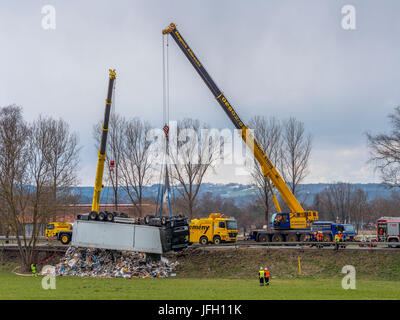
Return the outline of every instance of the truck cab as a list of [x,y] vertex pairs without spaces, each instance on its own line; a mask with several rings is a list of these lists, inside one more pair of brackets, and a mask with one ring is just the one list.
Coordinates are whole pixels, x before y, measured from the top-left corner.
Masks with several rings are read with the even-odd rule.
[[390,242],[394,244],[388,246],[392,247],[399,247],[400,239],[400,218],[398,217],[382,217],[378,219],[377,220],[377,240],[383,242]]
[[211,213],[208,218],[197,219],[193,219],[189,224],[190,230],[190,243],[199,243],[204,245],[208,243],[220,244],[222,242],[236,242],[237,240],[238,229],[237,228],[237,221],[233,218],[223,217],[221,213]]

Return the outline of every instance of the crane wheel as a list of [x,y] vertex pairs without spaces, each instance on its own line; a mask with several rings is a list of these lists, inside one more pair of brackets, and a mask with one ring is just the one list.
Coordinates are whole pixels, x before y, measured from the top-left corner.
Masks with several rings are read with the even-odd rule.
[[268,242],[268,236],[264,234],[260,234],[262,235],[259,235],[258,240],[259,238],[259,242]]
[[280,233],[275,233],[272,237],[272,242],[284,242],[284,238],[283,235],[279,234]]
[[113,222],[114,220],[114,214],[110,212],[107,212],[105,220],[109,222]]
[[208,238],[204,236],[202,237],[201,237],[199,242],[200,242],[201,245],[205,245],[208,244]]
[[98,216],[98,220],[100,221],[104,221],[106,218],[106,213],[104,212],[100,212]]
[[70,243],[71,239],[71,235],[66,233],[65,234],[61,234],[60,238],[60,242],[64,245],[66,245]]
[[297,235],[295,234],[289,234],[287,237],[287,242],[297,242],[298,238],[297,240]]
[[98,213],[95,211],[91,211],[89,214],[89,220],[97,220],[98,216]]
[[167,221],[167,218],[166,217],[162,217],[161,219],[161,223],[162,225],[166,225]]
[[215,236],[213,240],[213,244],[218,245],[221,243],[221,238],[219,236]]
[[148,215],[145,217],[145,224],[150,224],[150,223],[152,216]]

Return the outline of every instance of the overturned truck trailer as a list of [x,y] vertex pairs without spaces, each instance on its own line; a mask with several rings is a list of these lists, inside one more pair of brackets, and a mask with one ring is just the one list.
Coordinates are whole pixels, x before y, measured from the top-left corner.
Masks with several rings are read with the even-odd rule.
[[146,219],[130,218],[117,218],[113,221],[100,221],[85,219],[85,217],[79,217],[74,223],[71,246],[118,250],[134,251],[157,254],[162,254],[171,251],[178,251],[187,247],[189,240],[189,230],[187,218],[183,217],[162,217],[162,219],[153,217],[146,217]]

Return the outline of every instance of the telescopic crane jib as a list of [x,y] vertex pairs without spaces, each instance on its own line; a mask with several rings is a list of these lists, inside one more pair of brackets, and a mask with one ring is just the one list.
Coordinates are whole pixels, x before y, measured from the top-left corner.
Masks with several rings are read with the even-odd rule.
[[[90,220],[96,220],[97,216],[106,214],[102,212],[99,214],[99,208],[101,193],[103,187],[103,176],[106,153],[107,135],[108,137],[109,122],[114,84],[116,78],[116,74],[115,69],[109,69],[109,79],[108,90],[105,109],[104,120],[102,126],[102,134],[100,147],[98,151],[98,158],[93,196],[92,209],[90,213]],[[111,213],[109,217],[100,217],[100,220],[112,220]]]
[[[197,57],[177,29],[173,22],[161,32],[165,35],[170,34],[184,54],[208,87],[224,111],[237,129],[241,130],[241,134],[242,138],[246,144],[252,151],[260,166],[264,176],[270,180],[272,184],[278,191],[290,210],[290,228],[305,228],[318,219],[318,213],[314,211],[305,211],[284,181],[249,129],[243,122],[224,94],[220,90]],[[274,203],[279,213],[280,208],[276,198],[274,196]]]

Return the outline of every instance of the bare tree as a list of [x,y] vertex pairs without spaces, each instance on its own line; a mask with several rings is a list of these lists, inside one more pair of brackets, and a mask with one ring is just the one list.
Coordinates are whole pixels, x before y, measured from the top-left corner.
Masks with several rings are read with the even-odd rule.
[[281,160],[281,172],[284,179],[289,186],[295,196],[299,185],[309,173],[308,168],[312,145],[312,139],[311,135],[306,135],[304,124],[294,118],[291,118],[284,123],[283,136],[283,144]]
[[383,182],[389,187],[400,187],[400,106],[395,108],[394,113],[389,114],[389,121],[392,128],[389,134],[384,133],[373,135],[370,133],[366,133],[368,146],[370,150],[370,157],[369,162],[374,164],[376,169],[380,171]]
[[151,172],[152,162],[150,152],[150,146],[151,142],[146,139],[148,133],[151,128],[149,123],[138,118],[134,118],[133,120],[127,121],[123,127],[122,136],[122,146],[121,157],[119,157],[122,188],[127,194],[131,202],[136,209],[137,212],[141,217],[143,214],[142,206],[143,202],[143,187],[149,183],[152,177]]
[[[76,167],[79,157],[76,143],[72,144],[74,148],[67,142],[76,142],[76,136],[69,134],[68,127],[62,120],[56,121],[50,118],[41,117],[30,125],[23,120],[22,113],[22,108],[15,106],[10,106],[0,109],[0,146],[2,151],[0,155],[0,201],[3,205],[3,212],[7,225],[16,236],[21,260],[28,269],[34,258],[34,252],[40,233],[56,209],[58,204],[67,198],[58,195],[65,193],[76,179]],[[60,135],[60,130],[53,130],[63,128],[64,135]]]
[[[254,116],[249,122],[249,127],[254,130],[254,136],[266,154],[273,164],[277,164],[281,154],[282,130],[282,125],[276,118],[272,117],[268,119],[261,116]],[[271,196],[272,186],[269,178],[265,177],[257,160],[254,158],[254,165],[251,171],[251,177],[257,188],[259,198],[264,207],[265,215],[265,219],[268,224],[269,220],[269,216],[273,206],[273,202]]]
[[61,205],[70,204],[77,201],[77,195],[72,192],[72,187],[78,185],[78,169],[80,158],[80,152],[81,148],[78,144],[78,138],[76,133],[70,131],[68,123],[61,119],[56,120],[50,117],[46,118],[40,117],[36,124],[43,126],[45,132],[42,134],[48,136],[49,144],[45,154],[47,164],[49,168],[50,181],[49,184],[52,190],[53,210],[53,217]]
[[27,268],[32,260],[33,249],[32,244],[26,236],[25,227],[29,217],[27,210],[31,193],[28,164],[29,164],[31,155],[29,151],[29,141],[30,131],[22,116],[22,108],[15,105],[11,105],[0,109],[0,197],[2,205],[2,221],[9,226],[11,232],[17,236],[18,249],[22,261]]
[[176,144],[176,149],[169,153],[172,161],[172,177],[178,182],[180,186],[177,190],[184,200],[187,215],[192,218],[199,190],[204,176],[208,170],[213,167],[220,155],[221,148],[220,141],[216,142],[209,128],[205,125],[201,125],[199,121],[194,119],[186,118],[178,122],[177,127],[178,140]]

